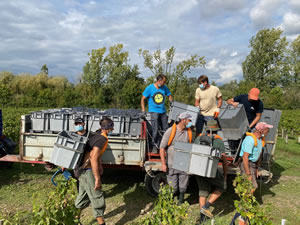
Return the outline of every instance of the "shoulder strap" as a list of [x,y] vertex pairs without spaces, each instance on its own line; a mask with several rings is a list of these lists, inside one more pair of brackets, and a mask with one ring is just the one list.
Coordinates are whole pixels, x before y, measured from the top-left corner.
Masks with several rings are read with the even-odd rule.
[[[168,141],[168,145],[169,147],[172,143],[176,133],[177,127],[176,129],[176,125],[175,122],[172,126],[172,127],[171,133]],[[189,139],[189,143],[192,143],[192,132],[191,128],[188,128],[187,131]]]
[[175,122],[172,126],[172,128],[170,136],[168,141],[168,145],[169,147],[172,143],[176,133],[176,128],[177,130]]
[[256,136],[252,133],[248,132],[246,132],[246,136],[251,136],[254,140],[254,145],[256,148],[258,144]]

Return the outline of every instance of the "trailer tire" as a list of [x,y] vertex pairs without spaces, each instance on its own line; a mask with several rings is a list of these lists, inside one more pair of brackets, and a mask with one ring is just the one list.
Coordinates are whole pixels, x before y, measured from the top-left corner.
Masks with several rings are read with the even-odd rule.
[[152,196],[156,198],[157,197],[159,193],[160,185],[161,183],[166,184],[167,182],[166,173],[160,171],[158,172],[152,172],[153,174],[153,176],[151,176],[147,173],[146,173],[144,181],[147,192]]

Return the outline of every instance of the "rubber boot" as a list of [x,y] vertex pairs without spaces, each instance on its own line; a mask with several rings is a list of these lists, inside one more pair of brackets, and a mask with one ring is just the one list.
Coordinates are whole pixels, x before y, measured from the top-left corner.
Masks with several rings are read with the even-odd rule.
[[179,205],[183,204],[184,200],[184,196],[185,192],[180,192],[179,195],[178,201],[178,205]]
[[200,225],[205,223],[207,220],[208,219],[204,214],[200,213],[200,224],[199,222]]

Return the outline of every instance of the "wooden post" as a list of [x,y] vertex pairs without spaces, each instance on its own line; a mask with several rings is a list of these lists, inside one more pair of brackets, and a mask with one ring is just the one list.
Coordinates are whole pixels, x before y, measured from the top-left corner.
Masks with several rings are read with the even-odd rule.
[[300,145],[300,136],[298,136],[298,142]]
[[285,138],[285,142],[287,145],[288,141],[288,134],[286,134]]
[[282,219],[281,224],[281,225],[285,225],[286,223],[286,219]]
[[282,130],[281,135],[282,139],[284,136],[284,129],[282,127],[281,132]]
[[294,137],[294,130],[292,128],[291,132],[291,136]]
[[213,218],[211,221],[211,225],[215,225],[215,220]]

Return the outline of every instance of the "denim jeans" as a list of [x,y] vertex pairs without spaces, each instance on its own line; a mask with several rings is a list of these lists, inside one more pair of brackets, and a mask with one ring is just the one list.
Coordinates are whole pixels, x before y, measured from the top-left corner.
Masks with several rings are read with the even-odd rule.
[[167,129],[168,128],[167,117],[166,113],[161,114],[159,113],[151,112],[151,117],[152,135],[152,147],[157,147],[159,150],[159,148],[161,137],[158,131],[160,127],[161,129],[161,130],[165,132]]
[[198,136],[201,132],[202,134],[203,127],[205,123],[206,125],[207,120],[208,121],[216,119],[212,116],[204,116],[201,114],[199,114],[196,122],[196,136]]

